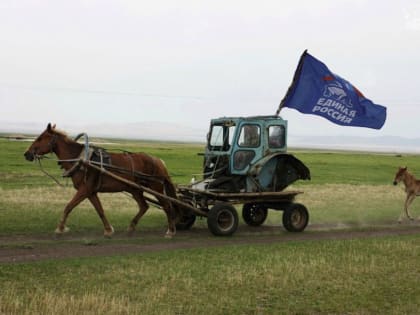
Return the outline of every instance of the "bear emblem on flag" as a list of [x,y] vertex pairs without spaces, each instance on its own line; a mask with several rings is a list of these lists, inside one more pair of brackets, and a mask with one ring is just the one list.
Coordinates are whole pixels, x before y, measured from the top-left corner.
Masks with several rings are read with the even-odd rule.
[[327,98],[333,99],[345,105],[350,108],[354,107],[353,106],[350,99],[349,99],[347,94],[344,89],[342,84],[338,81],[334,81],[324,87],[323,95],[326,99]]

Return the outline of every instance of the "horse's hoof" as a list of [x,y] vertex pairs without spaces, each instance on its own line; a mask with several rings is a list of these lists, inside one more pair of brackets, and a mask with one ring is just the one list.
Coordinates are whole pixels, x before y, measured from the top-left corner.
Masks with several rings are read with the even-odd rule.
[[168,230],[165,235],[165,239],[166,238],[170,239],[174,237],[172,236],[175,236],[176,232],[171,232],[173,231]]
[[127,228],[127,232],[129,236],[132,236],[133,235],[135,231],[135,227],[131,225]]
[[104,233],[104,237],[109,238],[111,238],[114,233],[114,229],[111,225],[111,229],[109,230],[105,230]]
[[60,235],[68,232],[71,230],[66,226],[62,229],[61,230],[58,226],[57,229],[56,227],[55,234]]

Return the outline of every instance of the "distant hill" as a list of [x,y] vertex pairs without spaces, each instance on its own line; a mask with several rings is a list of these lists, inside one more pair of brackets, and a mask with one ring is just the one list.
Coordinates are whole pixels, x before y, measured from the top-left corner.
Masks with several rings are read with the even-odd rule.
[[[116,123],[104,124],[88,124],[90,125],[75,124],[57,125],[57,128],[66,132],[70,135],[76,135],[82,132],[86,132],[90,136],[99,137],[114,138],[152,140],[178,141],[193,142],[205,142],[207,130],[207,125],[204,129],[192,128],[188,126],[168,123],[156,122],[141,122],[137,123],[118,124]],[[20,123],[0,122],[0,133],[29,134],[38,135],[46,128],[47,124],[35,123]]]
[[[111,138],[118,138],[148,140],[176,141],[195,142],[205,142],[208,130],[208,126],[203,126],[203,128],[195,128],[185,125],[157,122],[141,122],[137,123],[117,124],[119,123],[106,124],[92,124],[86,125],[78,124],[58,125],[57,128],[65,131],[72,135],[76,135],[82,132],[86,132],[89,136]],[[342,136],[320,136],[298,135],[289,135],[288,142],[288,147],[345,150],[354,150],[380,152],[403,153],[403,152],[420,153],[420,138],[407,138],[395,136],[362,137]],[[45,129],[47,122],[45,124],[37,123],[26,123],[0,122],[0,133],[8,133],[18,135],[26,134],[37,135]]]
[[329,149],[357,150],[379,152],[403,152],[420,153],[420,138],[406,138],[395,136],[364,137],[341,136],[291,136],[288,140],[288,145],[292,147],[320,148]]

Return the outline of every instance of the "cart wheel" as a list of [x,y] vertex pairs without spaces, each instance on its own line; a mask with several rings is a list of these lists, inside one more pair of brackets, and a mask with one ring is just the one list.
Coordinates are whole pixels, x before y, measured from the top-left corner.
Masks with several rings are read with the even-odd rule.
[[178,230],[189,230],[194,224],[196,219],[196,215],[194,213],[188,212],[190,213],[186,213],[182,214],[179,220],[176,224],[177,231]]
[[253,226],[259,226],[264,223],[267,217],[268,213],[268,208],[260,204],[254,204],[248,203],[250,204],[244,204],[242,211],[242,216],[244,220],[248,225]]
[[237,212],[235,208],[231,205],[227,203],[217,203],[209,210],[207,220],[208,228],[214,235],[219,236],[229,236],[233,234],[236,230],[238,226],[238,221],[239,221]]
[[308,223],[309,219],[309,214],[305,206],[301,204],[297,203],[292,203],[284,210],[282,220],[283,220],[283,224],[286,230],[290,232],[299,232],[303,231],[306,227]]
[[[194,212],[188,208],[185,208],[181,207],[181,212],[182,212],[178,221],[176,225],[177,230],[188,230],[194,225],[196,218],[196,216]],[[191,200],[187,199],[182,199],[180,200],[194,207],[194,203]]]

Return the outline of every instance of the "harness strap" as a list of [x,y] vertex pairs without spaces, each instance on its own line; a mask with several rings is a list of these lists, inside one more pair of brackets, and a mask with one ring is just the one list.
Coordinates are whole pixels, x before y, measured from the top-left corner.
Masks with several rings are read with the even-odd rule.
[[71,177],[75,172],[79,170],[82,166],[81,160],[85,157],[87,157],[89,160],[91,156],[93,151],[90,147],[87,151],[85,150],[87,149],[83,148],[79,156],[79,158],[70,160],[59,160],[59,162],[75,162],[73,166],[68,170],[63,172],[62,176],[65,177]]
[[135,171],[134,168],[134,162],[132,157],[130,153],[126,152],[128,153],[125,153],[127,157],[128,157],[130,161],[131,171],[133,176],[135,175],[134,172]]
[[63,172],[62,177],[71,177],[81,166],[81,161],[80,159],[68,170]]

